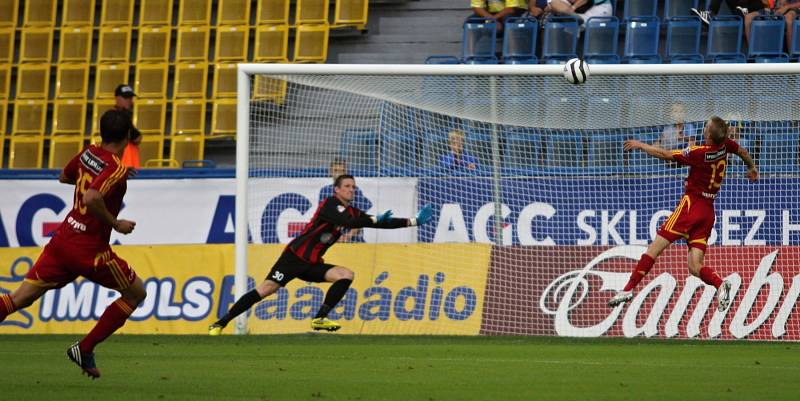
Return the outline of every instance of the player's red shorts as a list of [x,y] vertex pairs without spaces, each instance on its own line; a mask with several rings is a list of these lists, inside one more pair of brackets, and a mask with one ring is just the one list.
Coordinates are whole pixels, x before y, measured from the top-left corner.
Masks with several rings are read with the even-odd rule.
[[713,206],[713,199],[707,199],[702,197],[691,195],[684,195],[676,208],[667,220],[663,223],[658,232],[659,235],[672,242],[682,238],[686,240],[689,247],[697,248],[703,251],[706,250],[708,237],[710,236],[715,220],[715,214]]
[[108,245],[98,248],[83,248],[59,239],[56,235],[46,246],[33,267],[26,276],[26,281],[38,286],[48,288],[61,288],[81,276],[105,287],[121,291],[131,285],[136,278],[136,273],[128,266],[127,262],[116,255]]

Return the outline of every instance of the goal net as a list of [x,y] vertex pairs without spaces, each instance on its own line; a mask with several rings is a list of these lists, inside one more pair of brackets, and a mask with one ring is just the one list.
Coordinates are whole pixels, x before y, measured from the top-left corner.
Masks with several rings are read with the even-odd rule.
[[[344,334],[415,334],[601,336],[800,340],[800,322],[795,307],[800,291],[800,197],[799,122],[800,65],[591,65],[591,75],[583,85],[567,84],[559,66],[358,66],[336,65],[240,65],[237,167],[237,297],[263,279],[286,245],[312,217],[320,200],[333,194],[332,176],[344,172],[354,175],[359,189],[353,205],[374,215],[391,208],[397,217],[411,217],[425,204],[433,205],[433,221],[421,227],[390,230],[364,229],[349,233],[325,255],[325,261],[355,271],[353,286],[329,317],[342,322]],[[610,309],[606,301],[624,286],[637,260],[680,200],[688,168],[649,157],[643,151],[623,152],[623,141],[634,138],[672,151],[703,143],[703,123],[714,114],[730,122],[729,135],[752,153],[762,175],[757,183],[747,181],[745,165],[733,154],[724,165],[724,182],[715,203],[716,221],[704,262],[733,284],[733,304],[726,312],[716,311],[716,290],[688,272],[686,243],[679,240],[665,251],[626,304]],[[329,285],[295,280],[237,322],[238,332],[263,333],[305,332]]]

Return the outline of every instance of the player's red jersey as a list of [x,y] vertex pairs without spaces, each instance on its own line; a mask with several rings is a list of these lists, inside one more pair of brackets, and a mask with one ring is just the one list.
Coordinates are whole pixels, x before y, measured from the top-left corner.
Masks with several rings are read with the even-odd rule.
[[684,150],[677,150],[672,152],[674,159],[679,163],[690,167],[688,175],[685,182],[686,194],[713,200],[720,188],[726,171],[728,153],[736,153],[740,146],[732,139],[726,139],[723,143],[716,145],[693,146]]
[[121,208],[123,198],[126,192],[127,169],[116,155],[95,145],[90,145],[68,163],[63,172],[65,176],[75,181],[74,202],[73,208],[59,227],[55,235],[61,239],[67,239],[74,245],[84,247],[103,247],[108,246],[112,227],[104,223],[88,211],[83,201],[83,196],[88,189],[95,189],[101,193],[107,209],[113,216],[117,216]]

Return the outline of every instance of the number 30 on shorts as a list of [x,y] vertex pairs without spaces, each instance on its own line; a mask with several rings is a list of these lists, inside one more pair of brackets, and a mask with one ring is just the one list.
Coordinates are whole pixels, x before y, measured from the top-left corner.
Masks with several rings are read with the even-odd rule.
[[272,276],[272,278],[276,280],[277,282],[281,282],[283,280],[284,276],[284,274],[278,271],[275,271]]

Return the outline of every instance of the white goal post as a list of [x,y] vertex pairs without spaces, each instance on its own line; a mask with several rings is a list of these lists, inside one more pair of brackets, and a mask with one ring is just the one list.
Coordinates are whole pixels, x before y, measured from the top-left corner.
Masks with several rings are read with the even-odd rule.
[[[429,226],[386,234],[365,230],[362,244],[334,245],[331,258],[347,265],[342,256],[370,253],[372,260],[358,261],[351,302],[337,315],[348,324],[346,333],[604,336],[701,338],[800,339],[800,322],[794,309],[800,290],[800,198],[795,189],[800,183],[800,107],[800,64],[700,64],[592,65],[585,84],[571,85],[563,77],[563,65],[408,65],[238,64],[235,244],[235,300],[248,291],[248,276],[260,282],[278,255],[270,250],[268,260],[247,261],[256,244],[285,244],[314,212],[320,187],[329,184],[329,165],[344,160],[368,198],[364,207],[373,213],[394,207],[397,216],[409,215],[424,203],[434,204],[434,220]],[[709,309],[712,293],[686,271],[685,245],[673,244],[643,281],[630,305],[606,309],[605,300],[621,285],[657,229],[678,202],[687,170],[637,153],[622,152],[622,141],[632,138],[677,149],[700,143],[703,122],[715,114],[731,122],[731,134],[753,153],[763,177],[759,184],[747,184],[741,161],[729,159],[725,184],[716,203],[717,220],[705,261],[734,283],[735,302],[726,314]],[[243,315],[236,320],[236,333],[298,332],[299,320],[318,295],[316,289],[289,290],[285,304],[265,306],[257,319]]]

